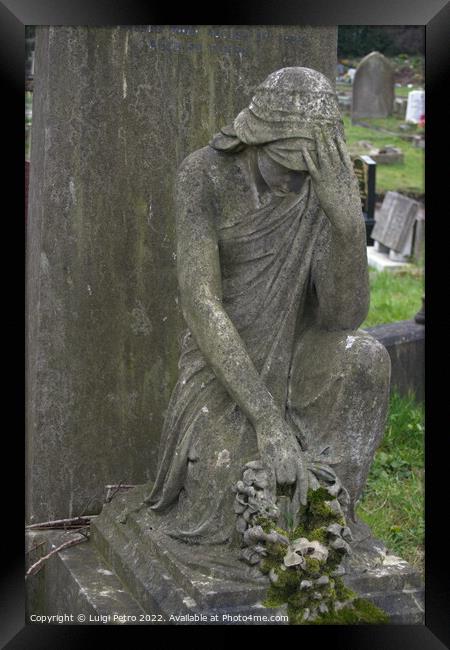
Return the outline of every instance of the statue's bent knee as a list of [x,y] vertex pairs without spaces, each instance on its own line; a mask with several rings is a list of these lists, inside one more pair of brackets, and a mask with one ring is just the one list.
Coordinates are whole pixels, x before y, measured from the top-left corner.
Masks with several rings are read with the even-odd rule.
[[343,349],[341,348],[341,352],[343,365],[346,371],[351,377],[360,381],[363,385],[367,383],[371,386],[378,385],[385,385],[389,383],[390,373],[390,358],[387,350],[382,344],[369,334],[357,331],[345,335]]

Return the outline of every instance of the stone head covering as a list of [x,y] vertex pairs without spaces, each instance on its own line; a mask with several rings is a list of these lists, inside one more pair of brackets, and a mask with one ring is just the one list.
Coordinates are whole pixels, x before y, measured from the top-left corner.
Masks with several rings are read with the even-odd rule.
[[210,145],[217,150],[238,152],[247,145],[266,145],[265,150],[274,160],[293,169],[305,169],[301,148],[315,149],[315,138],[314,129],[316,125],[327,126],[335,133],[344,137],[344,130],[337,99],[334,89],[328,78],[319,72],[305,67],[287,67],[270,74],[263,83],[258,86],[249,106],[239,113],[232,124],[225,127],[211,139]]

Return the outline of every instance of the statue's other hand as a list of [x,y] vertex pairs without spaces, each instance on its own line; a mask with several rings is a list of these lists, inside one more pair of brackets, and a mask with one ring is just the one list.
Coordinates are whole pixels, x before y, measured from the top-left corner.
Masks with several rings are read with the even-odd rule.
[[294,431],[291,427],[281,416],[270,417],[255,426],[261,459],[267,470],[269,482],[269,490],[276,496],[276,485],[287,485],[296,483],[295,495],[299,503],[306,504],[306,492],[305,481],[307,481],[307,473],[304,462],[303,453]]

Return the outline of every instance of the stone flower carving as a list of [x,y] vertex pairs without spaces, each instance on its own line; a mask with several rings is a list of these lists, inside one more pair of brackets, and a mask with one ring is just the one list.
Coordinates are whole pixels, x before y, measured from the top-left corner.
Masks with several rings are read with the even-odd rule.
[[316,559],[320,562],[325,562],[328,557],[328,549],[318,541],[314,540],[310,541],[306,538],[300,538],[290,543],[283,561],[286,567],[295,566],[299,565],[301,567],[306,564],[305,558],[309,557],[312,559]]

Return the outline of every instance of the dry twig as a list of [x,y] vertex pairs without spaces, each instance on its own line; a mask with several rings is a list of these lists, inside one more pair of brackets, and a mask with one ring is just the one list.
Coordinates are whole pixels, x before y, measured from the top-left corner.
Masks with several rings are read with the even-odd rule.
[[79,544],[88,540],[88,534],[81,533],[83,537],[70,540],[67,541],[57,547],[53,549],[46,555],[41,558],[36,562],[30,566],[25,575],[25,579],[33,575],[39,571],[47,560],[58,552],[75,545]]
[[77,517],[36,523],[27,525],[26,529],[30,530],[49,529],[60,529],[75,528],[84,527],[90,524],[91,516],[79,516]]

